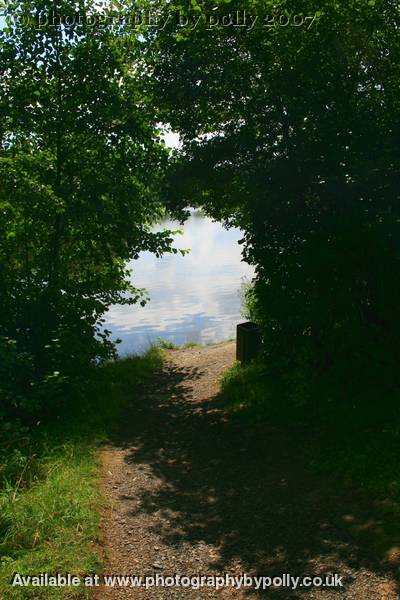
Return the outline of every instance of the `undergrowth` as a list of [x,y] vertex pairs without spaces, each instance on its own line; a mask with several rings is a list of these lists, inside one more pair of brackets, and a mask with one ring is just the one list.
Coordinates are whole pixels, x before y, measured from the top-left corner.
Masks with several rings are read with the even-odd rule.
[[[400,467],[398,459],[400,452],[400,422],[390,414],[385,418],[375,419],[372,412],[353,407],[350,403],[340,407],[333,402],[330,411],[323,401],[324,411],[319,410],[317,402],[306,402],[303,397],[302,378],[300,377],[288,388],[284,381],[279,381],[271,375],[263,363],[255,363],[242,367],[238,362],[222,376],[220,400],[223,406],[240,419],[265,422],[266,426],[271,425],[290,429],[292,435],[297,436],[300,448],[311,468],[319,472],[325,472],[347,484],[358,486],[378,497],[390,498],[397,502],[400,501]],[[335,391],[328,385],[325,390],[320,383],[316,391],[317,396],[325,394],[333,396]]]
[[1,600],[84,598],[86,590],[75,588],[27,587],[12,587],[10,583],[14,573],[29,575],[68,573],[80,575],[99,571],[101,566],[97,550],[101,499],[97,484],[98,471],[97,452],[99,445],[106,440],[115,428],[122,411],[141,383],[159,368],[162,360],[162,352],[154,347],[143,357],[129,357],[95,368],[84,391],[71,398],[54,421],[45,424],[37,423],[33,431],[22,429],[0,446],[0,596]]

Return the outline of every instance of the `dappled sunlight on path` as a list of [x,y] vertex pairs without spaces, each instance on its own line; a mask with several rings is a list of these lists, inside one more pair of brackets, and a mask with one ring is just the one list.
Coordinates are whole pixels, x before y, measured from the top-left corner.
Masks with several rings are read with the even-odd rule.
[[397,600],[397,593],[394,575],[398,567],[390,557],[397,543],[392,523],[385,524],[385,506],[368,502],[361,494],[351,494],[333,485],[330,480],[310,474],[302,462],[296,435],[229,416],[218,405],[217,382],[222,371],[233,362],[234,345],[229,343],[210,347],[173,351],[160,376],[144,390],[142,397],[132,404],[115,447],[107,449],[104,456],[104,486],[110,506],[103,518],[105,541],[109,554],[107,573],[183,575],[222,573],[279,576],[286,572],[294,576],[336,574],[342,575],[346,586],[341,589],[272,589],[258,592],[251,588],[215,590],[207,587],[200,590],[161,587],[148,590],[102,590],[98,598],[238,598],[251,597],[286,599],[309,597],[324,600],[339,598],[366,600]]

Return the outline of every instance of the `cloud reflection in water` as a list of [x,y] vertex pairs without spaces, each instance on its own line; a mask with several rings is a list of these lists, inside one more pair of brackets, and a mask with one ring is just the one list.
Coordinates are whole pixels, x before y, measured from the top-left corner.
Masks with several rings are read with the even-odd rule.
[[[251,279],[254,273],[253,268],[241,261],[241,247],[236,243],[242,236],[240,231],[235,229],[228,230],[196,212],[193,212],[183,227],[184,233],[176,238],[176,248],[190,248],[191,252],[183,257],[179,255],[166,255],[160,259],[147,252],[142,253],[140,259],[131,263],[133,285],[147,289],[151,300],[144,308],[139,306],[113,306],[107,315],[106,327],[113,332],[113,338],[122,338],[119,353],[142,352],[159,336],[178,345],[191,341],[202,343],[218,342],[234,337],[236,325],[240,320],[241,301],[239,291],[243,278]],[[173,222],[165,222],[159,228],[176,229],[180,226]]]

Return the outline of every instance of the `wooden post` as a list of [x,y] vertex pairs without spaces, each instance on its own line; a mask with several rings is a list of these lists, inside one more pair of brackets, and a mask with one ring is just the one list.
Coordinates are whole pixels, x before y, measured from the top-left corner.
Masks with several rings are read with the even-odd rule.
[[237,325],[236,350],[236,359],[242,363],[242,365],[247,364],[256,358],[261,349],[262,340],[259,326],[251,321],[243,323]]

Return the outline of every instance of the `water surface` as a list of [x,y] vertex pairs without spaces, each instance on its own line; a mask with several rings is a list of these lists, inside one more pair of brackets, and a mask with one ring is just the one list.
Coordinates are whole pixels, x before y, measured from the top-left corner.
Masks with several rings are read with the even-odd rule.
[[157,228],[183,229],[183,234],[175,238],[175,247],[190,249],[190,253],[183,256],[170,254],[158,259],[150,252],[143,252],[138,260],[129,265],[132,270],[132,282],[136,287],[148,289],[150,300],[146,306],[113,306],[108,313],[106,327],[113,332],[113,337],[122,339],[119,349],[120,354],[133,352],[140,353],[144,351],[160,337],[177,345],[193,341],[204,344],[226,340],[235,336],[236,324],[242,320],[240,288],[243,280],[253,278],[253,268],[241,261],[241,247],[237,242],[243,236],[238,229],[225,230],[221,224],[212,221],[198,212],[193,211],[183,227],[168,220]]

